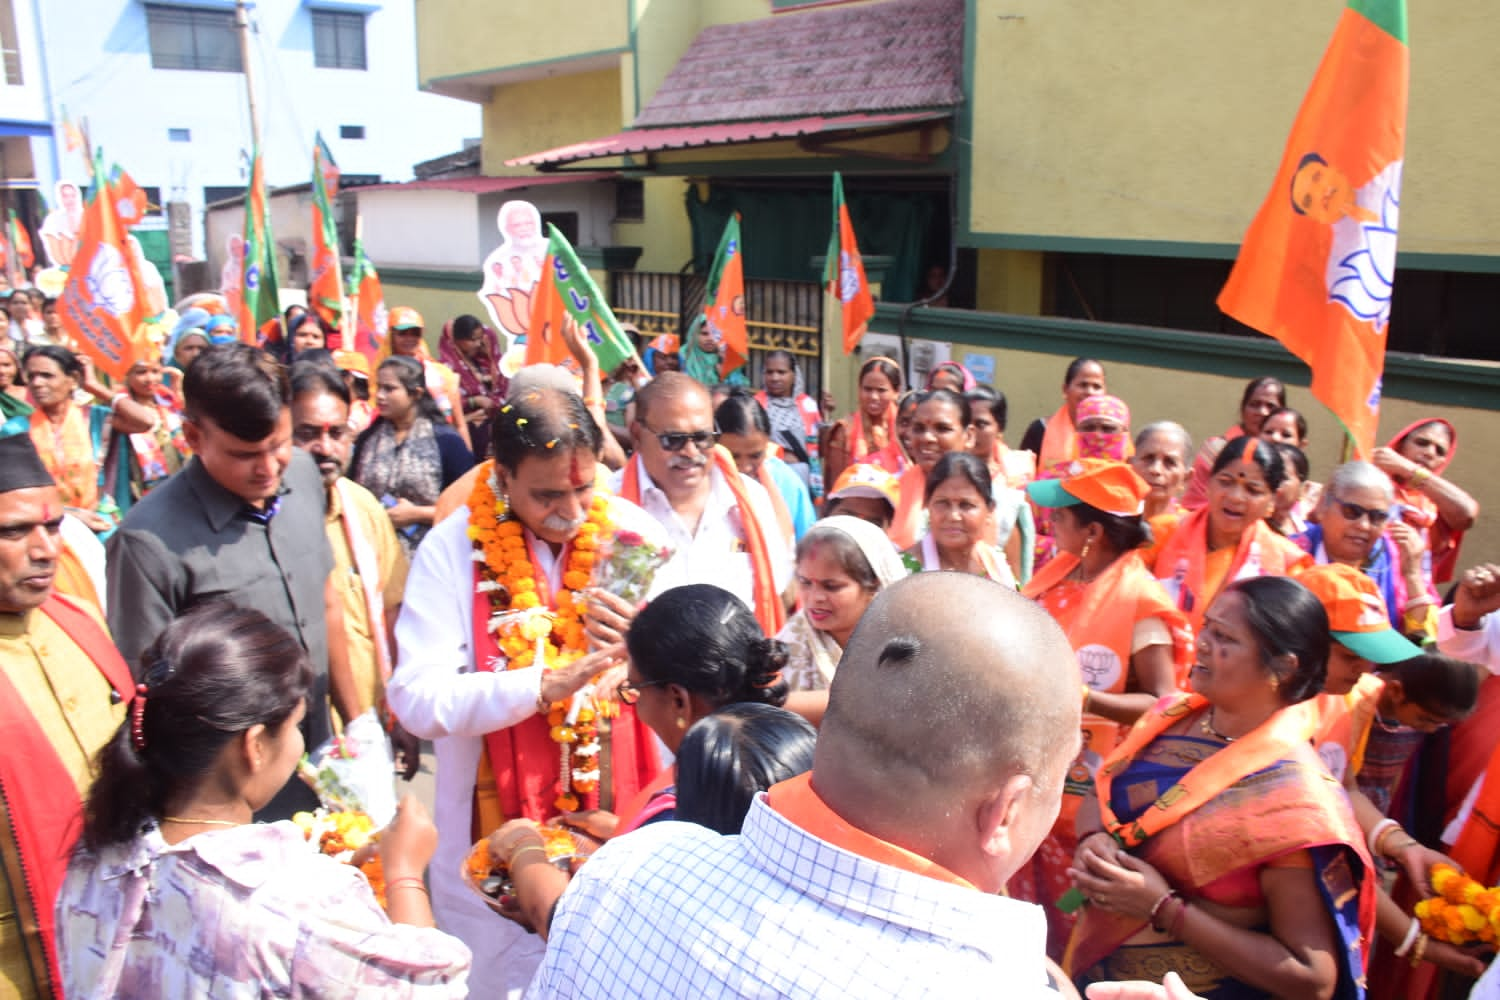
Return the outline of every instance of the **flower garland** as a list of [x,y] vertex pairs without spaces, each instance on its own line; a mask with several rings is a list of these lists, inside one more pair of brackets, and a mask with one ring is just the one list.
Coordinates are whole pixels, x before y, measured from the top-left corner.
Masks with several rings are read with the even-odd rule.
[[[473,558],[480,568],[476,592],[486,594],[491,612],[488,627],[508,661],[507,669],[524,669],[540,661],[547,671],[565,667],[584,655],[587,643],[582,618],[586,603],[582,591],[590,585],[601,543],[612,531],[606,496],[596,495],[573,541],[563,570],[562,587],[554,596],[555,610],[543,607],[522,524],[514,517],[500,497],[492,460],[477,478],[468,503],[470,514],[468,533],[474,547]],[[549,733],[560,754],[557,809],[574,812],[582,806],[580,797],[597,791],[600,779],[597,719],[600,709],[591,699],[575,697],[551,704],[547,714]]]
[[1438,896],[1418,902],[1414,911],[1423,931],[1435,939],[1458,945],[1476,941],[1493,945],[1500,936],[1500,887],[1490,888],[1444,863],[1432,866],[1430,881]]

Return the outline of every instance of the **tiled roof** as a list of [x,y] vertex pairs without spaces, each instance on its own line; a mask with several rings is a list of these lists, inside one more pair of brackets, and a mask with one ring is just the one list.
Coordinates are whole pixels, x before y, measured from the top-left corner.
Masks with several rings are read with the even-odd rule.
[[616,178],[618,174],[612,171],[598,171],[544,176],[533,175],[517,176],[473,176],[421,179],[400,183],[383,184],[360,189],[364,191],[402,191],[443,190],[476,194],[483,194],[521,190],[532,187],[571,183],[583,183]]
[[506,161],[507,166],[531,165],[543,168],[565,163],[624,155],[792,138],[873,128],[911,125],[948,117],[946,112],[920,111],[824,116],[691,126],[633,129],[621,133],[536,153]]
[[635,128],[953,107],[962,101],[962,54],[964,0],[888,0],[884,3],[781,14],[748,22],[713,26],[701,32],[633,123]]

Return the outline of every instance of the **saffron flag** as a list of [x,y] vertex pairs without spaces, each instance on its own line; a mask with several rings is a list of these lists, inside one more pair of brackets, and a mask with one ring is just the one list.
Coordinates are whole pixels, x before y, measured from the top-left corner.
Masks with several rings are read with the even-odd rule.
[[146,283],[130,241],[122,207],[133,212],[138,208],[128,176],[117,170],[107,178],[97,153],[93,165],[93,189],[83,212],[76,253],[59,301],[59,316],[64,329],[105,374],[122,381],[135,359],[148,353],[145,321],[150,313]]
[[1407,104],[1409,64],[1404,0],[1349,0],[1297,116],[1272,188],[1250,227],[1218,304],[1226,314],[1277,339],[1311,368],[1313,393],[1343,424],[1361,459],[1374,449],[1394,277]]
[[14,210],[8,210],[8,230],[7,237],[9,245],[16,249],[16,257],[22,269],[28,271],[35,265],[35,256],[29,233],[25,227],[19,220]]
[[548,224],[548,249],[533,297],[531,317],[527,335],[525,363],[563,363],[572,357],[561,331],[566,317],[573,318],[604,372],[611,372],[634,353],[632,347],[600,290],[562,233]]
[[345,343],[343,348],[357,350],[367,358],[373,370],[378,363],[378,355],[387,333],[387,313],[381,283],[376,269],[365,253],[361,236],[357,235],[354,250],[354,262],[349,278],[350,310],[354,320],[354,343]]
[[315,137],[312,184],[312,227],[313,247],[308,292],[308,305],[330,329],[340,329],[343,312],[343,285],[341,276],[337,227],[332,208],[337,192],[339,172],[319,132]]
[[842,338],[845,355],[851,353],[864,334],[869,320],[874,314],[874,303],[844,196],[841,175],[835,171],[833,185],[833,223],[826,258],[824,283],[840,303]]
[[725,378],[749,359],[749,349],[739,212],[730,217],[719,243],[707,284],[707,302],[705,310],[705,324],[714,340],[721,347],[720,378]]
[[240,338],[247,343],[256,344],[258,332],[263,324],[278,318],[280,313],[278,285],[275,269],[275,257],[262,156],[257,146],[253,154],[250,181],[246,196],[246,215],[243,238],[238,309],[235,314]]

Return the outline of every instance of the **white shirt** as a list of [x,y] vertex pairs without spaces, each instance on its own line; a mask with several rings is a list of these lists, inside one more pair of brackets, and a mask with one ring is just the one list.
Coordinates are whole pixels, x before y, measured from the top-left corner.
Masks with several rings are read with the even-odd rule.
[[[429,532],[415,553],[395,631],[399,660],[387,689],[388,703],[408,732],[433,741],[436,756],[435,823],[440,839],[429,870],[433,908],[440,927],[467,943],[475,955],[472,983],[484,984],[485,996],[520,996],[540,959],[544,942],[489,910],[461,881],[460,871],[470,847],[473,794],[484,735],[519,723],[535,714],[542,669],[476,671],[472,649],[475,574],[472,543],[467,534],[469,509],[461,507]],[[664,544],[660,527],[636,506],[611,496],[609,518],[617,528],[636,531],[657,544]],[[531,547],[554,593],[560,588],[563,567],[545,544]]]
[[608,842],[573,879],[555,911],[547,954],[528,995],[533,998],[769,998],[968,997],[1054,998],[1044,964],[1046,925],[1041,907],[883,865],[818,839],[772,809],[762,794],[752,805],[740,836],[724,836],[694,824],[661,821]]
[[[634,458],[639,465],[640,506],[663,526],[674,555],[657,574],[649,596],[653,598],[669,588],[691,584],[711,584],[733,593],[754,611],[754,579],[749,555],[744,551],[744,534],[738,502],[724,476],[711,460],[707,467],[711,492],[695,532],[690,532],[664,493],[650,477],[639,457]],[[740,481],[766,541],[776,592],[781,595],[790,584],[793,567],[793,543],[782,534],[770,497],[760,483],[740,475]],[[619,492],[625,469],[613,473],[609,481],[610,489]]]

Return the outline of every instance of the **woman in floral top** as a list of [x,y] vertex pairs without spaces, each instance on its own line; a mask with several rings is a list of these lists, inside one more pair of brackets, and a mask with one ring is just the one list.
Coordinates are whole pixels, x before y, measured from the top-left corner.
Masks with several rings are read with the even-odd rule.
[[221,604],[201,606],[175,621],[143,656],[143,678],[129,716],[100,755],[97,778],[89,793],[81,844],[69,867],[57,906],[57,941],[66,995],[72,998],[132,996],[464,997],[471,954],[462,943],[435,929],[422,875],[436,843],[435,830],[416,800],[406,800],[380,842],[389,911],[383,911],[360,869],[319,854],[290,821],[259,826],[251,818],[288,781],[304,750],[298,724],[304,710],[310,668],[297,642],[258,612]]

